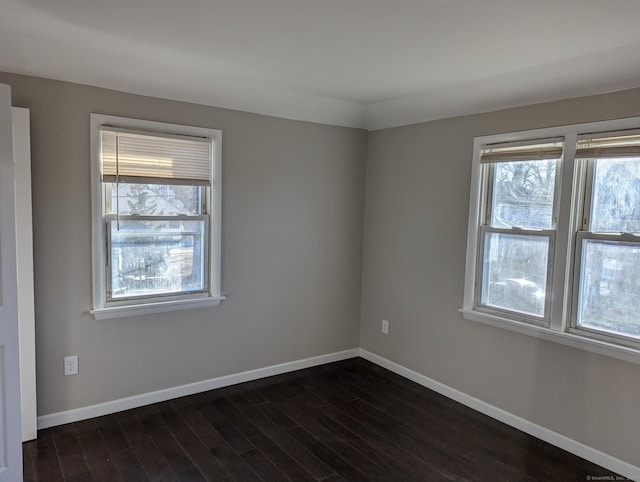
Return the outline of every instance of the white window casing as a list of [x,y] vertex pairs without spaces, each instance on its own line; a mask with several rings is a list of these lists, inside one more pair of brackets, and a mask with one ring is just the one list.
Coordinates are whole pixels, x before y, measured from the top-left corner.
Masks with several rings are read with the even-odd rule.
[[[171,124],[96,114],[91,114],[92,234],[93,282],[93,306],[90,312],[97,319],[113,318],[205,307],[218,305],[224,298],[220,292],[221,232],[222,134],[221,130]],[[172,244],[190,242],[192,246],[182,249],[166,249],[165,255],[176,258],[179,263],[190,266],[194,277],[199,280],[198,288],[166,288],[162,291],[155,288],[153,283],[167,283],[166,277],[146,278],[142,276],[137,278],[140,285],[151,281],[151,288],[129,295],[112,293],[114,260],[109,258],[116,244],[112,244],[112,230],[127,244],[150,240],[152,248],[159,239],[171,240]],[[170,195],[181,185],[197,194],[198,209],[193,212],[149,213],[125,207],[120,193],[123,186],[150,186],[166,186]],[[119,262],[133,252],[121,247]],[[201,227],[199,232],[188,232],[187,225]],[[161,258],[157,265],[166,267],[165,258]],[[179,279],[185,275],[182,271],[173,275]],[[194,239],[198,239],[198,246],[193,245]],[[130,231],[119,231],[126,226]],[[135,263],[136,259],[126,259]]]
[[[599,233],[589,231],[590,211],[592,202],[594,158],[640,158],[640,118],[623,119],[479,137],[474,140],[467,246],[465,286],[463,305],[460,310],[465,318],[520,333],[640,364],[640,336],[608,332],[606,328],[582,326],[578,323],[578,302],[584,256],[582,248],[583,241],[612,243],[616,246],[629,247],[629,254],[638,245],[638,264],[640,268],[640,233]],[[484,238],[491,233],[538,236],[549,240],[548,263],[548,276],[546,281],[544,315],[523,313],[483,302],[483,283],[486,279],[487,262],[484,258]],[[529,229],[516,226],[491,226],[492,168],[502,162],[557,159],[560,152],[562,156],[557,165],[553,213],[553,226],[542,229]]]
[[[549,326],[552,296],[543,296],[551,291],[554,267],[555,239],[556,232],[563,138],[484,145],[480,152],[481,176],[480,183],[482,187],[478,238],[477,245],[478,255],[477,259],[474,310],[508,316],[516,320],[543,326]],[[531,257],[526,248],[531,248],[531,243],[546,243],[546,262],[536,267],[543,270],[545,274],[519,271],[506,278],[502,275],[496,283],[490,269],[493,265],[490,258],[495,258],[500,272],[499,259],[510,259],[504,252],[498,255],[491,239],[504,249],[509,244],[521,260],[512,259],[512,269],[517,265],[526,270]],[[553,182],[553,189],[548,190],[549,186],[542,186],[547,192],[542,196],[537,192],[527,192],[529,183],[543,180],[541,176],[531,176],[533,172],[546,175],[546,182]],[[535,199],[528,199],[530,194],[543,198],[539,206],[548,205],[535,215],[531,214]],[[494,294],[489,301],[490,294],[502,289],[503,300]],[[515,293],[519,299],[511,299],[509,295]],[[537,283],[531,280],[532,276],[537,278]]]

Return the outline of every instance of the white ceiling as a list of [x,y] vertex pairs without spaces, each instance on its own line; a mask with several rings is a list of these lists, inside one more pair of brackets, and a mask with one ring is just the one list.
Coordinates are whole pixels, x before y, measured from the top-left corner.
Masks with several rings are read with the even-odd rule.
[[0,0],[0,70],[76,82],[141,94],[212,105],[289,118],[375,129],[538,102],[640,86],[640,0],[142,0]]

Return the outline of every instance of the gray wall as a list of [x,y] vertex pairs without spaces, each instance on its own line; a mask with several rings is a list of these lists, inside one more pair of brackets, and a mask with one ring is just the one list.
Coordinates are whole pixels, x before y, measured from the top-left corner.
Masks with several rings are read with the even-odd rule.
[[[67,83],[0,73],[0,82],[12,85],[13,105],[31,109],[38,415],[47,414],[280,363],[358,347],[366,136],[366,131],[291,121],[222,109],[145,97]],[[91,244],[89,118],[90,112],[223,129],[223,250],[222,291],[229,297],[219,307],[121,319],[97,321],[87,313],[91,306]],[[79,375],[63,377],[63,356],[79,354]]]
[[[31,108],[32,135],[37,344],[38,412],[42,415],[260,367],[360,346],[459,390],[636,465],[640,465],[639,366],[463,320],[456,310],[462,304],[472,142],[473,136],[640,115],[640,89],[373,132],[319,125],[127,94],[84,86],[0,73],[0,82],[12,85],[14,105]],[[87,312],[91,305],[89,116],[92,112],[223,129],[223,291],[229,298],[216,308],[96,322]],[[70,353],[80,355],[80,374],[70,377],[62,376],[62,358]],[[391,320],[389,336],[380,335],[380,319]],[[362,258],[364,210],[364,265]],[[366,159],[366,209],[364,203]]]
[[[368,136],[368,148],[361,334],[361,347],[477,398],[640,467],[640,419],[638,412],[640,397],[640,366],[464,320],[457,310],[462,305],[465,269],[465,255],[473,136],[640,115],[640,90],[569,100],[373,132]],[[380,333],[381,318],[390,320],[390,334],[386,336]]]

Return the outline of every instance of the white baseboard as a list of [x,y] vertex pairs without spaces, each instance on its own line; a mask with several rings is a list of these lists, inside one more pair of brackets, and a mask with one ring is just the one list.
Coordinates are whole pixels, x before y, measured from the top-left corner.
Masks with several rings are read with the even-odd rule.
[[403,366],[360,348],[360,356],[378,365],[475,410],[535,437],[612,471],[635,481],[640,481],[640,468],[541,426],[480,400],[432,379]]
[[120,399],[38,417],[37,422],[38,429],[42,429],[73,422],[101,416],[193,394],[311,367],[360,356],[378,365],[488,416],[612,471],[633,480],[640,481],[640,468],[503,410],[441,383],[403,366],[361,348],[354,349],[308,358],[243,372]]
[[143,406],[168,400],[254,380],[351,358],[358,357],[360,353],[359,347],[349,350],[308,358],[215,378],[170,388],[124,398],[61,412],[39,416],[37,420],[37,429],[42,429],[73,422],[101,416]]

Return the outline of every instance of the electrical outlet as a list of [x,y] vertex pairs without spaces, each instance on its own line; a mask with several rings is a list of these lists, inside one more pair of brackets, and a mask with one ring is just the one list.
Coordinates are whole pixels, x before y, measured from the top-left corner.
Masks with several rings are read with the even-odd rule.
[[64,357],[64,375],[66,376],[78,374],[78,358],[77,354],[72,356],[68,356]]
[[383,318],[381,325],[381,332],[388,335],[389,331],[389,321],[384,319]]

